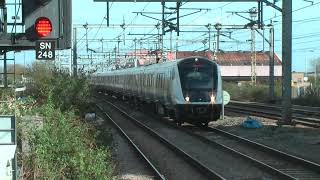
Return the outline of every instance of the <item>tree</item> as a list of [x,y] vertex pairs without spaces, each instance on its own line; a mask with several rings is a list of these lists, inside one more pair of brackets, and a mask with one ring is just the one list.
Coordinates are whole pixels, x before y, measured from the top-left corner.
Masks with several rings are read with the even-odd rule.
[[318,86],[319,88],[320,84],[320,75],[319,77],[320,73],[320,57],[313,59],[310,64],[311,66],[310,68],[313,73],[310,78],[310,82],[316,86]]

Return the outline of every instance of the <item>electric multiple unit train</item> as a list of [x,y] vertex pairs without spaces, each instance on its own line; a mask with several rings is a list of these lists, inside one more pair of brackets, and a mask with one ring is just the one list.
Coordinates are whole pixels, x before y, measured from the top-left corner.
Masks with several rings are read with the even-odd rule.
[[220,69],[216,62],[202,57],[190,57],[182,59],[140,67],[124,69],[95,74],[91,79],[93,85],[99,89],[131,98],[139,101],[151,103],[158,107],[163,108],[180,126],[183,122],[187,122],[198,125],[207,126],[209,122],[219,119],[222,107],[222,82]]

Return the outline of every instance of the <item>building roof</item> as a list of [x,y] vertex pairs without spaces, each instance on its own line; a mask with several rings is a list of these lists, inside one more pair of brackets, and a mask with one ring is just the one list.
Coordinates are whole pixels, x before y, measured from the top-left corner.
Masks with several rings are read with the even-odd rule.
[[[252,53],[247,51],[224,51],[226,52],[221,52],[217,54],[217,63],[220,65],[231,66],[237,66],[242,65],[240,66],[247,65],[251,65],[251,59]],[[180,51],[178,52],[177,53],[177,59],[182,58],[193,56],[202,56],[211,59],[214,57],[213,52],[209,51],[202,51],[198,52],[188,51]],[[257,66],[263,65],[268,66],[269,64],[269,52],[256,52],[256,58]],[[275,53],[275,65],[282,65],[281,61],[277,55]]]

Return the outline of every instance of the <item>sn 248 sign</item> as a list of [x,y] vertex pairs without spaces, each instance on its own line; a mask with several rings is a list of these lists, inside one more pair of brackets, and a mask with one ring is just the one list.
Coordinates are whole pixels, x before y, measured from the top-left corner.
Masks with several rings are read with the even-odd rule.
[[53,41],[41,40],[36,42],[36,49],[35,47],[36,53],[36,59],[39,60],[54,60],[55,58],[55,43],[57,42]]

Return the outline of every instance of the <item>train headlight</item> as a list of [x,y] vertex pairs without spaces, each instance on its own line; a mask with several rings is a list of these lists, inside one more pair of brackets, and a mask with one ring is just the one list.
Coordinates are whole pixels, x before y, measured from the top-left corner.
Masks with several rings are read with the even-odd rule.
[[189,96],[186,96],[185,99],[188,103],[190,100]]
[[216,100],[216,97],[213,95],[211,95],[210,99],[212,104],[214,104]]

